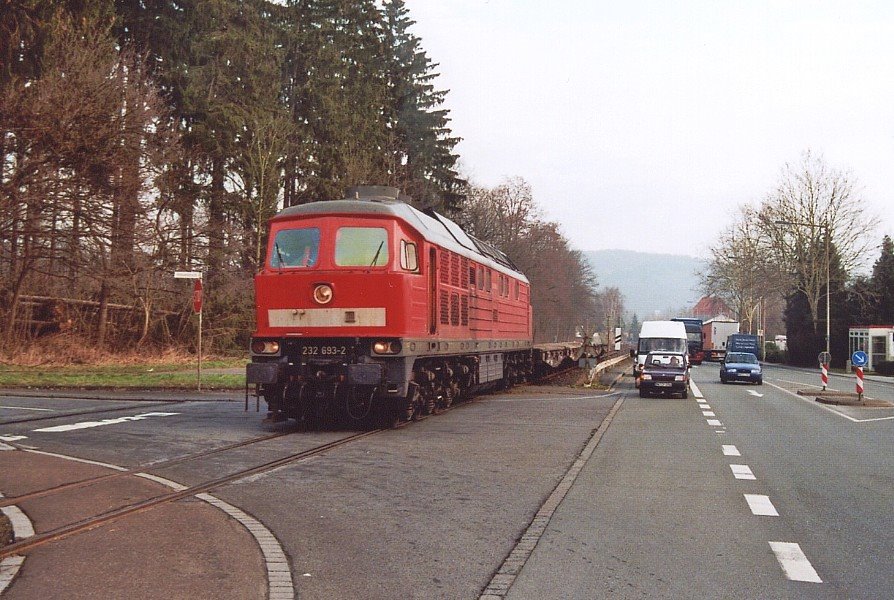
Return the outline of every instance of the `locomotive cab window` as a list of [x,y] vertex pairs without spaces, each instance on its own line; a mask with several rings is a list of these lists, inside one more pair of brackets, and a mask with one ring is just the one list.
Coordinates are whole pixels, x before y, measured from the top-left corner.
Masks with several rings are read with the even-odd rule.
[[419,269],[416,244],[405,240],[401,240],[401,249],[400,258],[401,268],[407,271],[418,272]]
[[318,258],[320,241],[320,230],[316,228],[302,228],[298,229],[282,229],[276,233],[270,255],[269,263],[272,268],[304,268],[316,266]]
[[340,266],[363,266],[367,267],[388,265],[389,261],[388,237],[387,232],[384,228],[374,227],[342,227],[337,231],[335,245],[335,265]]

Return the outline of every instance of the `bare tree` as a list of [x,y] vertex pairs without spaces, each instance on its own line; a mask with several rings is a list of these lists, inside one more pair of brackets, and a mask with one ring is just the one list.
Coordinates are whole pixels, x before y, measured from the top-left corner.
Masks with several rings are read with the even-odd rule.
[[568,241],[561,233],[557,224],[543,221],[529,184],[520,178],[511,178],[495,188],[472,187],[468,192],[461,221],[472,234],[494,244],[507,254],[531,282],[535,336],[538,341],[571,340],[578,326],[598,323],[602,318],[596,291],[596,278],[581,253],[570,248]]
[[735,311],[745,330],[753,332],[762,299],[779,296],[784,292],[789,280],[781,276],[775,264],[768,259],[773,255],[768,246],[768,240],[762,236],[758,223],[758,215],[753,207],[745,206],[740,208],[738,219],[721,233],[711,252],[711,258],[704,272],[700,273],[702,291],[706,294],[721,299]]
[[[808,150],[802,156],[801,163],[785,165],[776,189],[764,200],[758,212],[757,229],[763,242],[761,250],[767,252],[769,260],[779,272],[788,274],[789,292],[800,291],[805,295],[811,311],[815,332],[819,329],[819,307],[826,293],[827,278],[840,273],[844,277],[860,264],[871,244],[870,234],[878,224],[878,219],[868,213],[860,198],[855,179],[847,173],[829,167],[823,159]],[[832,254],[836,256],[839,268],[831,270],[830,263]],[[832,281],[832,287],[844,285],[844,281]]]

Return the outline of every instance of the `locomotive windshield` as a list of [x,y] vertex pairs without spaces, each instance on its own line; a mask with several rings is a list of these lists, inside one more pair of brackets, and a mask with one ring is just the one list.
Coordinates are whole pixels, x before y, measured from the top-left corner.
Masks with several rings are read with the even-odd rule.
[[388,264],[389,260],[388,235],[386,229],[375,227],[341,227],[336,234],[335,255],[335,265],[340,266],[379,266]]
[[278,231],[275,237],[270,259],[270,265],[274,268],[312,267],[316,265],[318,259],[320,239],[320,230],[316,228],[302,228],[300,229],[285,229]]

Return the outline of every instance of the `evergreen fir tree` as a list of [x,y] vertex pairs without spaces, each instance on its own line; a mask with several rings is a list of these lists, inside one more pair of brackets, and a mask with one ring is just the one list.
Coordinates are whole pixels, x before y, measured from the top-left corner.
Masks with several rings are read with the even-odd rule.
[[392,0],[384,4],[385,26],[385,43],[388,49],[387,75],[390,95],[385,114],[393,139],[392,152],[392,165],[397,185],[420,204],[449,209],[456,208],[460,203],[465,182],[460,179],[455,167],[458,157],[453,151],[460,138],[453,137],[449,125],[448,111],[442,108],[447,91],[435,91],[436,67],[421,47],[421,40],[408,30],[414,23],[403,0]]
[[886,235],[883,240],[881,251],[881,255],[874,265],[871,281],[871,287],[874,297],[873,319],[877,324],[894,325],[894,242],[891,237]]

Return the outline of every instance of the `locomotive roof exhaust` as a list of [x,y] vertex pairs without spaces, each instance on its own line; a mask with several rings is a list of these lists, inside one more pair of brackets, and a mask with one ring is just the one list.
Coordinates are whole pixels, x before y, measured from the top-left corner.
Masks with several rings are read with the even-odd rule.
[[387,186],[355,186],[348,189],[345,196],[348,199],[353,199],[375,201],[394,201],[399,199],[403,199],[398,188]]

